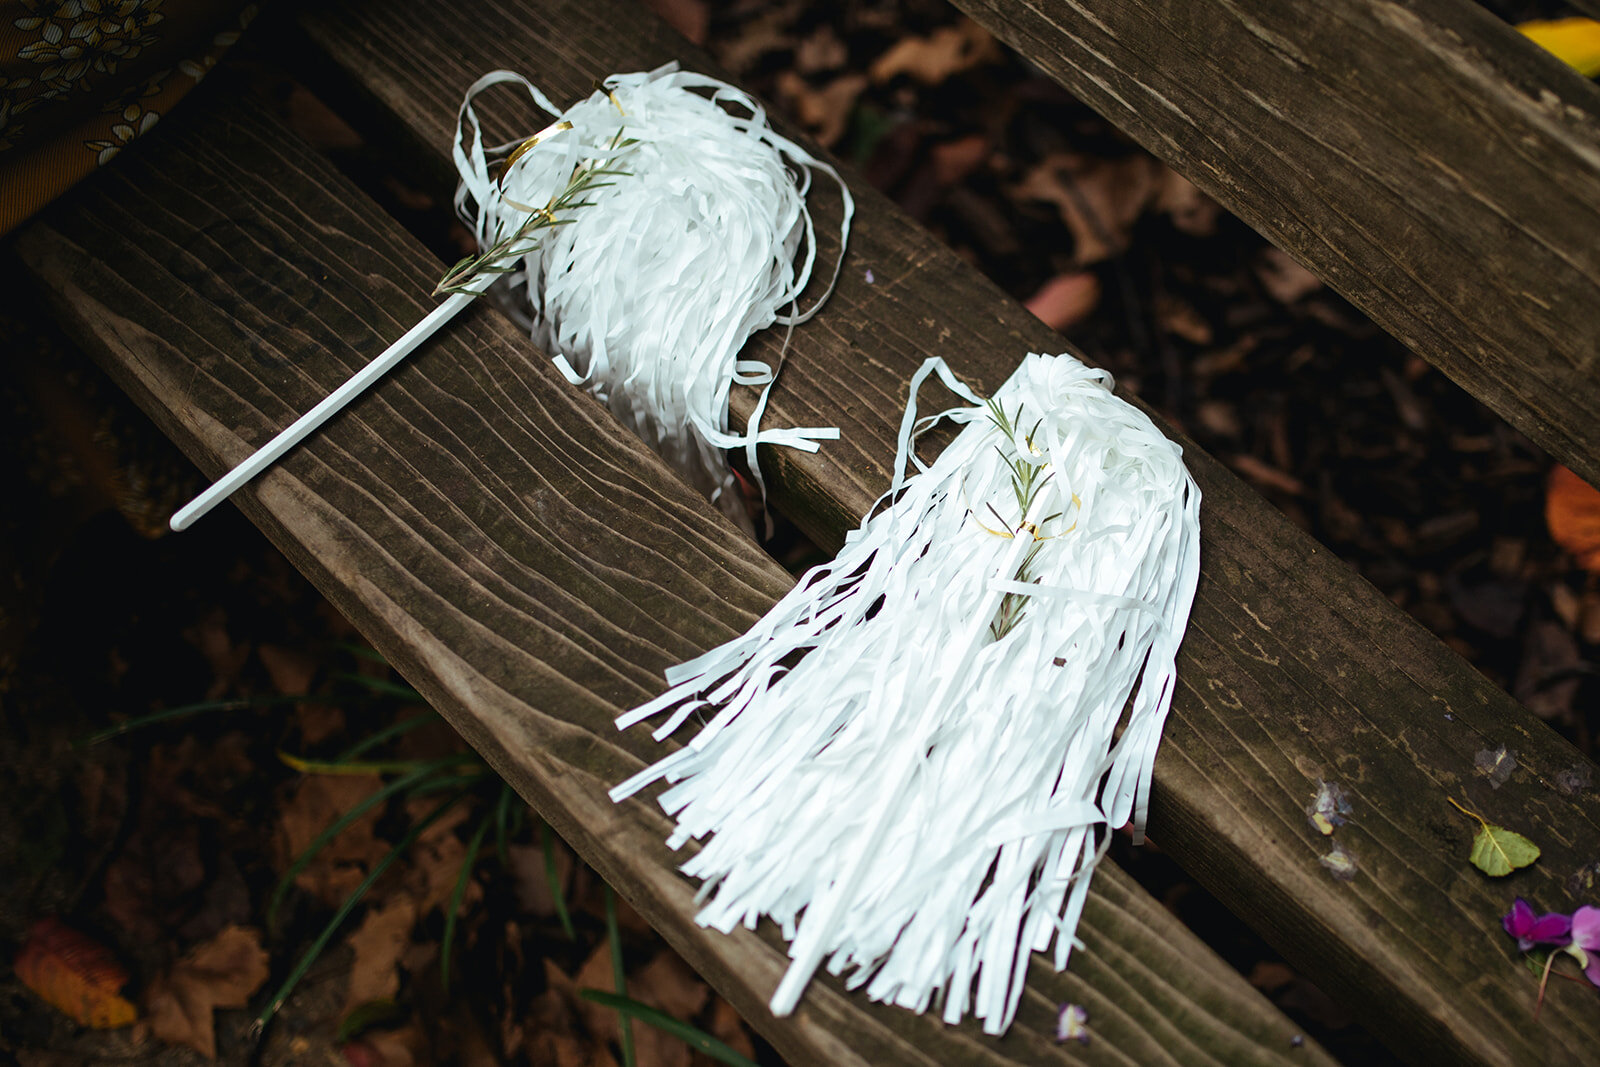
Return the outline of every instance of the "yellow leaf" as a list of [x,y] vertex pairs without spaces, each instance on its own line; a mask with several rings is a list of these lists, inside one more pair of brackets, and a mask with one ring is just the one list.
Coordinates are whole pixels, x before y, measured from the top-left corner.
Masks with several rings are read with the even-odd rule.
[[1600,23],[1592,19],[1573,17],[1554,20],[1536,20],[1519,24],[1517,28],[1527,37],[1587,77],[1600,76]]

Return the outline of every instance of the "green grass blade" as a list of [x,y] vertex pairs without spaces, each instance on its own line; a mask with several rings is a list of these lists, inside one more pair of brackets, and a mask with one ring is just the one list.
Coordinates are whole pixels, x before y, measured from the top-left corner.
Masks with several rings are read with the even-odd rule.
[[494,816],[496,831],[496,851],[502,868],[509,870],[510,866],[508,849],[510,833],[508,829],[510,805],[515,793],[509,784],[502,782],[502,787],[496,804]]
[[281,696],[204,701],[160,710],[135,717],[91,735],[81,743],[90,746],[96,745],[144,727],[208,712],[247,710],[281,704],[301,703],[314,699],[308,696]]
[[[607,931],[614,983],[617,995],[626,999],[626,983],[614,891],[607,883],[604,895]],[[637,1067],[633,1039],[631,1015],[619,1013],[619,1034],[623,1063],[623,1067]]]
[[413,788],[412,795],[417,796],[429,795],[458,787],[475,788],[484,782],[499,779],[494,772],[485,767],[466,774],[444,775],[429,779]]
[[469,843],[447,908],[441,943],[441,987],[446,994],[450,991],[450,966],[459,910],[485,836],[493,821],[493,814],[486,814],[480,821]]
[[[439,761],[411,760],[346,761],[338,760],[310,760],[299,757],[279,749],[276,754],[282,763],[302,773],[313,774],[356,776],[379,774],[408,774],[421,768],[433,765]],[[473,752],[467,751],[453,754],[442,758],[451,763],[463,763],[475,761],[479,758]]]
[[362,740],[335,758],[335,762],[343,762],[353,760],[386,742],[403,735],[418,727],[437,721],[440,717],[431,709],[423,713],[400,720]]
[[288,890],[295,878],[329,842],[373,807],[384,802],[396,793],[415,787],[431,775],[444,770],[453,765],[453,759],[445,758],[426,765],[403,777],[395,779],[360,801],[316,836],[294,860],[276,885],[267,910],[267,922],[269,927],[275,924],[277,913]]
[[426,699],[411,686],[383,678],[375,678],[354,672],[341,672],[333,676],[338,680],[349,682],[367,689],[377,695],[395,697],[406,701],[426,703]]
[[388,661],[382,654],[368,646],[351,642],[335,642],[332,647],[349,653],[359,658],[388,666]]
[[373,868],[362,882],[348,896],[330,921],[300,959],[252,1026],[252,1033],[258,1034],[278,1011],[342,924],[371,887],[421,835],[429,827],[469,794],[467,790],[462,790],[440,804],[427,816],[413,826]]
[[541,841],[546,879],[553,899],[557,917],[565,934],[569,940],[576,940],[576,932],[564,896],[564,890],[555,858],[554,832],[547,822],[541,825]]
[[758,1067],[755,1063],[718,1039],[657,1009],[626,996],[588,989],[583,989],[578,992],[581,998],[615,1009],[623,1017],[631,1016],[685,1042],[691,1047],[718,1062],[734,1067]]

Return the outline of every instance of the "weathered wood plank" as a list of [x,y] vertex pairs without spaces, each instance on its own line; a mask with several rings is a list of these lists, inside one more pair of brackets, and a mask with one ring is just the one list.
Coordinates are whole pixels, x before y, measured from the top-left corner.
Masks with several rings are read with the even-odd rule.
[[[1591,790],[1571,798],[1553,787],[1562,769],[1588,765],[1577,753],[1189,442],[1183,443],[1205,495],[1204,576],[1181,666],[1183,685],[1158,763],[1152,834],[1168,851],[1399,1050],[1420,1061],[1479,1063],[1580,1063],[1600,1039],[1600,1022],[1587,989],[1567,986],[1531,1025],[1533,988],[1496,922],[1517,892],[1553,909],[1581,903],[1564,888],[1568,875],[1600,856],[1600,804]],[[823,543],[834,543],[886,485],[906,380],[925,355],[939,354],[982,389],[997,387],[1025,351],[1059,351],[1069,347],[884,200],[857,185],[860,213],[842,286],[825,312],[794,335],[770,410],[772,425],[840,424],[845,435],[815,456],[773,455],[779,501]],[[490,2],[466,14],[439,0],[421,0],[403,12],[367,0],[302,18],[315,48],[407,136],[441,174],[462,86],[495,65],[522,69],[561,102],[588,93],[596,76],[678,60],[708,70],[710,61],[637,9],[614,0],[543,4]],[[1473,829],[1444,800],[1446,792],[1537,838],[1547,851],[1539,865],[1502,882],[1484,880],[1464,862]],[[1330,846],[1303,817],[1320,778],[1336,779],[1356,794],[1357,818],[1337,836],[1361,864],[1354,882],[1336,882],[1318,862]],[[1474,772],[1475,755],[1503,744],[1517,751],[1522,769],[1498,790]],[[775,355],[776,339],[756,339],[759,354]]]
[[1600,90],[1470,0],[1241,0],[1223,5],[1163,0],[1124,0],[1088,5],[1069,0],[955,0],[965,11],[1328,282],[1384,327],[1589,481],[1600,485]]
[[[1037,966],[1017,1024],[1002,1041],[848,995],[835,980],[815,984],[792,1020],[774,1020],[764,1007],[785,960],[772,931],[721,936],[693,924],[692,884],[676,873],[660,810],[642,801],[611,805],[605,790],[660,753],[644,731],[617,734],[613,716],[661,689],[663,668],[739,632],[789,586],[788,576],[556,372],[502,317],[477,307],[238,498],[241,507],[524,796],[791,1060],[819,1064],[1073,1063],[1131,1064],[1329,1062],[1321,1050],[1290,1047],[1294,1026],[1116,868],[1102,870],[1079,932],[1086,944],[1068,976]],[[179,444],[211,474],[238,460],[420,317],[440,265],[329,167],[255,109],[226,96],[173,117],[134,153],[26,230],[17,246],[68,327]],[[1062,999],[1087,1004],[1096,1036],[1089,1048],[1054,1044],[1054,1010]]]

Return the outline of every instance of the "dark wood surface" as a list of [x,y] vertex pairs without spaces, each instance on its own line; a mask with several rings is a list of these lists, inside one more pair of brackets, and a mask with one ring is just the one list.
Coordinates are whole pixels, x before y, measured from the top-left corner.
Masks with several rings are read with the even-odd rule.
[[[1420,1062],[1579,1063],[1600,1045],[1593,991],[1564,982],[1533,1023],[1534,986],[1497,922],[1517,892],[1565,910],[1588,899],[1565,888],[1569,875],[1600,857],[1600,803],[1591,789],[1570,797],[1555,786],[1561,771],[1586,765],[1583,757],[1281,516],[1218,463],[1185,441],[1186,455],[1205,494],[1203,580],[1180,665],[1182,687],[1158,762],[1152,837],[1401,1053]],[[780,503],[823,544],[835,544],[887,483],[906,380],[926,355],[942,355],[978,389],[995,389],[1027,351],[1061,351],[1069,347],[884,200],[856,183],[860,214],[841,288],[825,311],[794,335],[768,417],[771,425],[841,425],[845,435],[816,454],[770,456]],[[414,145],[424,172],[443,174],[462,88],[497,65],[525,71],[558,102],[589,93],[595,78],[675,59],[709,71],[708,60],[641,10],[616,0],[548,4],[489,2],[463,12],[443,0],[422,0],[401,10],[370,0],[306,14],[307,60],[344,100],[363,96],[374,119]],[[1539,841],[1546,853],[1534,868],[1491,882],[1466,863],[1474,826],[1448,806],[1448,795]],[[1354,881],[1337,881],[1319,862],[1331,846],[1304,817],[1320,779],[1336,781],[1354,793],[1355,819],[1336,836],[1360,864]],[[1516,752],[1520,770],[1498,789],[1473,769],[1477,753],[1502,745]],[[777,340],[760,337],[757,352],[774,356]],[[735,397],[736,418],[749,409],[750,396]]]
[[1244,0],[1223,5],[1155,0],[1114,0],[1087,5],[1061,0],[955,0],[965,11],[1329,283],[1386,328],[1591,483],[1600,484],[1600,89],[1470,0]]
[[[644,799],[613,806],[605,791],[663,751],[641,730],[618,734],[613,716],[662,689],[664,668],[742,631],[791,584],[787,575],[548,364],[496,311],[475,308],[237,498],[238,504],[568,841],[796,1064],[1258,1064],[1331,1061],[1317,1047],[1292,1047],[1293,1025],[1114,865],[1101,868],[1079,932],[1085,943],[1065,976],[1036,963],[1016,1026],[1000,1041],[845,993],[832,979],[815,982],[794,1018],[775,1021],[764,1007],[785,962],[772,930],[726,936],[694,925],[693,884],[676,872],[661,811]],[[310,150],[228,90],[220,73],[197,100],[21,234],[16,246],[68,330],[210,475],[234,464],[424,314],[441,265]],[[1086,1004],[1095,1036],[1089,1047],[1054,1043],[1054,1011],[1061,1000]]]

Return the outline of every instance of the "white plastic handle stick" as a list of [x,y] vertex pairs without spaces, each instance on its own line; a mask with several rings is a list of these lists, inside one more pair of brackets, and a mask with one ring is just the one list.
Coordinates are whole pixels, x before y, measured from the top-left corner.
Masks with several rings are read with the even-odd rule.
[[453,293],[397,341],[318,404],[173,515],[169,525],[173,531],[182,531],[273,463],[383,376],[461,310],[497,276],[488,273],[469,291]]

